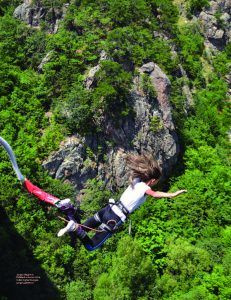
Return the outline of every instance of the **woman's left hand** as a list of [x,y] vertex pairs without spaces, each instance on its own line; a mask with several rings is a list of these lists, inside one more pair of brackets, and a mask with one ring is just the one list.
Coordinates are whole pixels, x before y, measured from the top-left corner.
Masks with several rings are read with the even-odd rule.
[[174,197],[186,192],[188,191],[186,190],[180,190],[174,193]]

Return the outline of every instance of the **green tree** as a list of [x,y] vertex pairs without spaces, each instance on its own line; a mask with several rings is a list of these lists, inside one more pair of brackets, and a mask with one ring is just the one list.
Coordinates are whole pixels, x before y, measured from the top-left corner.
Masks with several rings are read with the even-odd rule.
[[169,0],[147,0],[150,4],[153,15],[156,17],[158,16],[158,19],[160,23],[160,27],[165,31],[172,34],[175,34],[177,29],[176,25],[179,17],[179,13],[177,8],[173,1]]
[[167,254],[166,261],[166,267],[163,274],[159,279],[157,283],[158,289],[165,297],[169,297],[177,291],[177,290],[186,291],[194,286],[194,281],[201,273],[209,271],[211,262],[209,253],[203,249],[197,247],[191,244],[186,240],[182,239],[178,239],[174,242],[166,245]]
[[86,282],[80,279],[72,282],[66,285],[66,299],[69,300],[91,300],[92,298],[92,291],[90,285]]
[[95,88],[92,93],[92,101],[91,108],[95,113],[94,118],[100,117],[106,113],[110,115],[115,117],[124,113],[126,116],[128,105],[128,101],[129,89],[131,86],[131,74],[123,70],[120,64],[110,61],[103,61],[100,69],[96,74],[96,79],[97,83]]
[[115,25],[123,26],[127,26],[134,22],[135,23],[142,23],[146,19],[149,17],[149,9],[147,4],[146,1],[142,0],[133,1],[131,0],[123,0],[119,2],[115,0],[110,0],[109,3],[109,14]]
[[145,299],[153,299],[153,293],[152,288],[155,281],[156,273],[149,258],[143,252],[137,243],[129,237],[125,237],[119,242],[117,252],[113,255],[111,268],[109,269],[107,273],[103,273],[99,278],[94,292],[94,298],[97,299]]
[[177,39],[176,41],[180,50],[180,55],[182,62],[183,67],[185,68],[190,78],[194,79],[198,78],[198,82],[203,82],[202,74],[201,69],[202,71],[202,65],[199,59],[202,54],[204,48],[203,39],[198,26],[197,24],[192,24],[182,27],[180,27],[177,34]]

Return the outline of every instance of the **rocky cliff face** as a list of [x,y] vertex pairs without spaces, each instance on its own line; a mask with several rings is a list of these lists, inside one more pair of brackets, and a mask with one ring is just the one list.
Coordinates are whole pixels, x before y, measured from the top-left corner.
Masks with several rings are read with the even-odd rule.
[[[97,136],[91,135],[84,137],[78,133],[74,136],[67,138],[62,144],[57,152],[52,154],[44,163],[44,166],[52,176],[71,182],[78,189],[82,189],[86,181],[90,178],[96,177],[104,181],[109,188],[113,188],[122,187],[127,184],[128,176],[124,159],[124,153],[128,151],[134,151],[139,153],[145,151],[152,152],[159,162],[163,169],[165,175],[167,177],[176,163],[179,150],[177,137],[172,119],[171,108],[169,102],[169,93],[171,84],[168,78],[159,67],[156,63],[151,62],[144,65],[138,70],[138,74],[133,79],[133,87],[130,93],[130,104],[135,113],[118,121],[116,126],[109,117],[105,116],[103,123],[104,133]],[[30,26],[39,28],[41,24],[45,22],[50,33],[56,33],[58,29],[58,23],[65,15],[68,4],[60,8],[42,6],[40,1],[23,0],[24,2],[14,10],[14,16],[25,22]],[[86,77],[85,84],[86,89],[91,89],[94,84],[94,78],[95,74],[100,68],[100,61],[108,58],[106,53],[102,52],[99,63],[89,71]],[[143,88],[144,80],[147,80],[157,95],[154,97],[149,97]],[[49,60],[52,53],[48,53],[44,59],[38,67],[38,71],[41,72],[45,63]]]
[[[129,151],[139,152],[148,151],[154,154],[164,171],[164,175],[168,176],[176,164],[179,151],[178,139],[174,127],[169,99],[169,92],[171,88],[171,82],[156,63],[151,62],[141,67],[133,79],[133,87],[130,92],[130,106],[134,109],[134,114],[120,120],[115,124],[106,115],[103,122],[104,133],[97,136],[92,134],[84,137],[80,133],[68,138],[60,145],[60,149],[54,153],[44,162],[44,166],[52,176],[68,181],[81,190],[88,179],[96,177],[104,181],[109,188],[122,187],[127,184],[128,176],[123,154]],[[230,24],[231,0],[210,1],[210,6],[205,8],[196,18],[200,24],[205,37],[207,46],[216,51],[222,49],[231,40]],[[14,16],[22,20],[32,27],[39,27],[44,21],[48,27],[48,32],[57,33],[59,22],[65,15],[68,3],[61,8],[44,7],[37,1],[26,0],[15,9]],[[91,89],[94,84],[95,73],[100,69],[100,61],[109,58],[102,51],[99,63],[88,72],[85,82],[86,89]],[[187,99],[187,104],[190,108],[192,102],[192,96],[189,87],[185,84],[183,91]],[[153,89],[156,97],[151,97],[145,92],[144,81],[148,82]],[[44,59],[38,67],[38,71],[42,71],[44,65],[50,58],[53,53],[48,53]],[[181,76],[188,76],[180,65]]]
[[[231,0],[219,0],[215,1],[210,1],[209,7],[204,8],[204,10],[200,13],[199,17],[199,21],[201,25],[205,38],[205,46],[210,50],[212,50],[208,52],[216,52],[219,50],[223,50],[227,44],[231,42]],[[230,98],[231,92],[231,72],[226,75],[225,79],[229,87],[228,95]]]
[[34,5],[32,0],[24,0],[24,2],[15,9],[14,13],[14,17],[15,17],[23,21],[32,27],[36,28],[40,27],[42,22],[45,22],[47,28],[46,28],[49,33],[56,33],[58,29],[58,27],[59,21],[63,19],[65,15],[67,9],[69,5],[68,3],[63,6],[62,8],[54,7],[46,7],[41,5],[39,1],[35,1]]
[[[124,154],[128,151],[134,151],[139,153],[145,151],[152,152],[159,162],[163,169],[165,176],[169,174],[176,163],[179,150],[177,137],[172,119],[171,108],[169,102],[169,92],[171,84],[168,78],[158,66],[152,62],[142,66],[138,71],[138,75],[133,78],[133,87],[130,93],[130,104],[134,109],[134,116],[129,116],[124,119],[119,120],[116,128],[112,121],[106,117],[104,121],[104,134],[99,136],[94,136],[82,137],[78,134],[69,138],[61,145],[60,150],[50,156],[44,164],[44,166],[50,173],[53,177],[65,179],[75,185],[76,189],[82,189],[87,179],[96,177],[104,181],[106,185],[110,188],[122,187],[127,184],[128,176],[124,159]],[[151,98],[145,93],[142,82],[145,74],[145,79],[149,81],[156,93],[156,98]],[[89,71],[89,76],[85,81],[87,88],[90,88],[95,71],[99,69],[99,66]]]
[[199,20],[202,26],[202,30],[203,30],[207,45],[211,48],[217,50],[222,50],[227,43],[231,41],[231,0],[218,0],[216,1],[210,1],[210,5],[201,12],[199,16]]

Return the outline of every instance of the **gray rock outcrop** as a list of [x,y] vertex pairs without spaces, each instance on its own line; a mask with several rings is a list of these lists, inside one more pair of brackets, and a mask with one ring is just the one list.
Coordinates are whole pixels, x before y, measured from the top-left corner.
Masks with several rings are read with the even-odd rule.
[[105,50],[101,51],[100,55],[99,64],[89,70],[87,74],[86,78],[84,82],[86,89],[91,89],[94,85],[95,78],[95,74],[99,71],[100,67],[100,62],[108,59],[108,57],[105,51],[103,51]]
[[[185,116],[187,116],[188,112],[190,109],[194,104],[193,97],[188,83],[189,81],[189,79],[187,73],[183,67],[181,63],[179,63],[178,66],[178,77],[180,77],[183,79],[182,90],[182,94],[184,97],[185,98],[183,106]],[[160,38],[163,40],[168,41],[169,46],[171,47],[171,52],[172,58],[173,60],[178,59],[178,54],[176,44],[172,41],[171,40],[169,36],[165,33],[157,31],[153,31],[155,32],[153,34],[155,38]],[[179,7],[179,9],[181,9],[181,13],[185,12],[184,11],[184,9],[183,9]]]
[[[130,92],[130,104],[133,108],[134,112],[132,116],[130,115],[117,121],[117,125],[109,118],[105,115],[104,124],[104,132],[98,136],[91,135],[86,137],[82,137],[78,134],[67,139],[60,147],[59,151],[51,155],[44,163],[44,167],[49,171],[51,175],[57,178],[61,178],[70,182],[75,186],[77,190],[82,189],[87,180],[96,177],[104,181],[106,186],[112,189],[126,186],[128,179],[128,175],[124,158],[124,154],[129,151],[133,151],[137,153],[141,153],[145,151],[151,152],[156,158],[163,169],[165,176],[168,176],[176,163],[179,151],[178,140],[172,119],[171,108],[169,102],[169,92],[171,84],[168,78],[158,66],[152,62],[144,65],[138,70],[138,74],[133,79],[133,87]],[[148,96],[143,87],[143,77],[145,73],[156,94],[155,98]]]
[[47,31],[50,33],[56,33],[58,29],[58,25],[59,23],[64,17],[69,4],[64,4],[62,8],[54,7],[43,7],[38,0],[34,5],[32,0],[24,0],[24,2],[15,9],[13,16],[23,21],[30,26],[35,28],[39,28],[41,24],[41,22],[45,22],[45,23],[47,27]]
[[206,42],[208,46],[215,50],[222,50],[227,43],[231,41],[231,0],[219,0],[215,1],[210,1],[209,6],[203,9],[199,16],[199,20],[201,24],[204,35],[207,41]]
[[167,128],[173,131],[174,127],[172,120],[171,110],[169,102],[169,96],[170,88],[171,84],[169,79],[168,78],[159,67],[159,66],[152,62],[142,66],[139,70],[141,74],[144,73],[148,74],[153,87],[157,94],[157,98],[162,115],[163,125]]
[[37,67],[39,73],[41,73],[43,71],[44,67],[52,58],[53,51],[49,51],[42,60],[40,64],[38,65],[38,69]]

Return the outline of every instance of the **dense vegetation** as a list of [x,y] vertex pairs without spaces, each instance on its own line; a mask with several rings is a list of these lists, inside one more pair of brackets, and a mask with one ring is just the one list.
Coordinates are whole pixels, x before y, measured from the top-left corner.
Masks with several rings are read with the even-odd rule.
[[[181,143],[182,153],[178,167],[169,182],[170,190],[187,188],[188,193],[174,199],[148,200],[131,218],[133,224],[131,237],[127,233],[127,225],[100,250],[89,254],[80,244],[73,248],[68,237],[57,239],[56,233],[63,223],[56,218],[57,212],[39,203],[22,190],[14,175],[6,153],[0,147],[0,197],[2,209],[0,244],[2,274],[0,296],[4,299],[84,299],[141,299],[218,299],[227,300],[231,298],[231,249],[230,162],[228,158],[228,145],[229,111],[227,95],[228,88],[224,78],[227,73],[231,55],[230,45],[216,55],[208,57],[198,25],[193,20],[183,25],[179,22],[179,11],[172,0],[130,0],[72,1],[57,34],[52,35],[43,30],[33,29],[12,17],[13,11],[20,1],[4,1],[0,2],[0,135],[7,139],[14,149],[23,173],[46,190],[61,198],[74,197],[74,192],[72,187],[48,176],[41,166],[42,161],[51,151],[56,149],[64,136],[77,132],[84,134],[91,130],[103,131],[100,121],[105,114],[109,114],[115,121],[132,112],[128,104],[128,93],[135,68],[149,61],[156,61],[172,81],[171,98],[175,123]],[[110,195],[109,191],[103,189],[103,183],[93,180],[88,183],[84,202],[86,217],[103,205]],[[92,90],[84,90],[85,71],[98,63],[102,49],[110,56],[102,65]],[[14,286],[16,273],[29,273],[41,274],[43,279],[37,286],[24,288]],[[185,97],[181,91],[186,80],[193,91],[194,104],[185,115]],[[187,7],[189,17],[198,12],[208,1],[188,0]],[[46,6],[58,7],[67,1],[36,1]],[[38,66],[48,52],[51,58],[43,67],[43,72],[38,72]],[[178,75],[179,63],[185,69],[188,79],[184,79]],[[204,61],[210,64],[210,68],[204,68]],[[153,36],[153,32],[161,33],[158,38]],[[173,46],[178,55],[172,55]],[[53,113],[48,119],[46,112]],[[4,264],[7,259],[13,263]]]

